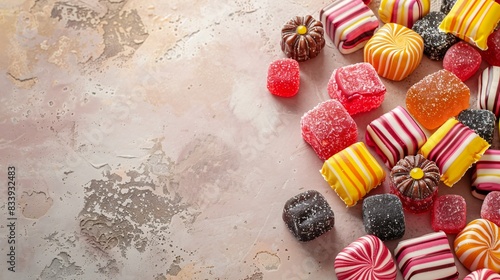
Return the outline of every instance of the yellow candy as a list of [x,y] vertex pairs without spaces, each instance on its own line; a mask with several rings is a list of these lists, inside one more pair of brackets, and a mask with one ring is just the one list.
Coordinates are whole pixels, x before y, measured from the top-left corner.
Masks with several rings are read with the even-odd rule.
[[307,33],[307,31],[308,31],[306,26],[302,25],[298,26],[296,30],[298,34],[303,35]]
[[424,173],[422,169],[418,167],[414,168],[410,171],[410,177],[416,180],[417,180],[421,179],[424,175]]

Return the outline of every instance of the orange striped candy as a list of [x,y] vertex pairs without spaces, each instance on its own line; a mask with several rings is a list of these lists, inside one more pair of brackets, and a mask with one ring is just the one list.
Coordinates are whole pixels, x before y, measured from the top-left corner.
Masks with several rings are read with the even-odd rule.
[[412,73],[420,63],[423,55],[424,44],[421,36],[414,31],[402,25],[394,23],[385,23],[372,37],[367,43],[364,48],[364,61],[372,64],[380,76],[391,80],[398,81],[402,80]]

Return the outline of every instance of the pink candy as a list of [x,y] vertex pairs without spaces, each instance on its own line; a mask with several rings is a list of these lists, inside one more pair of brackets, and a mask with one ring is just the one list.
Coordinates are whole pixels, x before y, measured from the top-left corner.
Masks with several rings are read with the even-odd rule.
[[500,226],[500,191],[493,191],[489,193],[488,193],[485,198],[482,205],[480,214],[481,218],[486,219],[494,223],[498,226]]
[[268,69],[267,83],[267,87],[270,92],[275,95],[283,97],[291,97],[297,94],[299,88],[300,82],[300,78],[299,63],[293,59],[288,58],[284,59],[277,60],[271,63]]
[[455,234],[460,232],[466,225],[466,202],[464,198],[459,195],[450,194],[439,196],[435,201],[432,209],[431,218],[431,224],[434,231],[443,231],[448,234]]
[[487,43],[488,49],[486,50],[481,52],[481,54],[484,60],[488,63],[493,66],[500,66],[500,29],[491,34],[488,38]]
[[455,44],[448,49],[444,57],[443,62],[443,68],[451,72],[461,79],[461,81],[466,81],[477,72],[480,66],[482,61],[480,53],[473,47],[469,44],[463,41],[462,41]]

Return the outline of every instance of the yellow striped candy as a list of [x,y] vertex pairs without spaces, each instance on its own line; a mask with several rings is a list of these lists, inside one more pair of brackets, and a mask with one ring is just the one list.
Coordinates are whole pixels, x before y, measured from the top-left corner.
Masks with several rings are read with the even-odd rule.
[[430,0],[382,0],[380,4],[378,12],[380,18],[382,22],[387,23],[397,23],[405,26],[411,29],[415,22],[423,17],[430,12]]
[[372,64],[380,76],[391,80],[398,81],[403,80],[415,70],[422,60],[424,45],[422,37],[414,31],[402,25],[394,23],[385,23],[372,37],[367,43],[364,48],[364,61]]

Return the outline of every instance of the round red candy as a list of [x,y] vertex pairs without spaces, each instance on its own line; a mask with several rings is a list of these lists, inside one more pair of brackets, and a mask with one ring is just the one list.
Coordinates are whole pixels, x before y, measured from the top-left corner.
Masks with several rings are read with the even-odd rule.
[[271,63],[268,69],[267,82],[267,87],[270,92],[275,95],[282,97],[291,97],[297,94],[299,89],[300,81],[300,77],[299,64],[296,60],[289,58],[277,60]]
[[488,63],[493,66],[500,66],[500,29],[496,31],[489,35],[487,42],[488,49],[484,51],[480,52],[484,60]]
[[481,55],[476,49],[469,44],[463,41],[462,41],[455,44],[448,49],[443,59],[443,68],[451,72],[457,76],[462,81],[466,81],[477,72],[482,62]]

